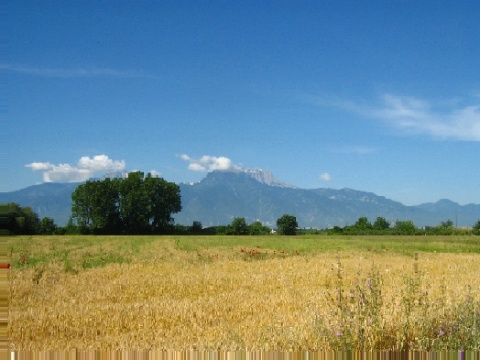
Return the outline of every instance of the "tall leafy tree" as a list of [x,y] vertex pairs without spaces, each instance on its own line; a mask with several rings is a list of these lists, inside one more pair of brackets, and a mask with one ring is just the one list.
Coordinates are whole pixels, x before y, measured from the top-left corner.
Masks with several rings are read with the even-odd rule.
[[181,211],[180,189],[176,184],[168,182],[161,178],[153,177],[149,174],[144,178],[143,172],[131,172],[126,179],[106,179],[102,181],[89,181],[79,186],[72,195],[72,218],[83,232],[110,234],[133,234],[158,233],[165,232],[168,227],[172,225],[173,221],[171,214]]
[[9,209],[7,205],[8,204],[0,204],[0,236],[4,235],[8,235],[10,233],[9,228],[10,223],[9,214]]
[[38,234],[40,230],[40,221],[38,215],[34,212],[32,208],[27,206],[28,207],[23,207],[21,212],[23,221],[23,226],[22,233],[25,234],[33,235],[34,234]]
[[52,235],[56,233],[57,227],[53,219],[49,217],[44,217],[41,221],[40,226],[40,230],[39,232],[44,235]]
[[363,231],[372,229],[372,225],[369,221],[367,217],[360,217],[356,223],[355,222],[354,227],[358,230],[363,230]]
[[278,219],[277,220],[276,225],[277,223],[277,229],[280,234],[287,235],[295,235],[298,224],[295,216],[287,214],[284,214],[283,216]]
[[128,174],[128,178],[122,180],[119,187],[119,210],[122,221],[124,232],[128,234],[141,234],[149,232],[149,209],[148,196],[143,186],[143,172],[133,172]]
[[72,212],[71,219],[75,221],[76,224],[81,231],[86,231],[90,228],[91,222],[92,205],[90,203],[89,194],[90,180],[85,183],[78,186],[72,194]]
[[144,181],[144,190],[147,195],[148,214],[150,226],[153,232],[166,232],[173,222],[171,214],[181,212],[181,199],[179,187],[175,184],[158,177],[154,177],[148,174]]
[[119,184],[117,180],[106,179],[102,181],[89,181],[78,186],[72,195],[72,216],[76,221],[77,225],[82,232],[102,233],[116,233],[121,226],[118,208],[118,201],[119,193],[118,188]]
[[395,233],[399,234],[400,235],[414,235],[417,231],[415,224],[411,221],[410,220],[406,221],[396,221],[394,228]]
[[98,227],[101,228],[103,233],[113,233],[122,228],[122,224],[119,209],[119,193],[120,179],[108,179],[108,178],[98,184],[96,195],[95,211],[94,213],[97,220],[98,218]]
[[452,220],[448,219],[447,221],[442,221],[440,225],[441,227],[446,228],[450,228],[454,227],[454,224]]
[[473,229],[474,233],[479,234],[480,236],[480,219],[474,224]]
[[31,207],[22,207],[16,203],[10,203],[2,206],[2,222],[5,226],[7,230],[14,234],[20,235],[21,234],[32,235],[40,233],[40,221],[37,214],[33,210]]
[[190,233],[197,234],[202,232],[203,227],[201,222],[199,221],[193,221],[192,225],[189,229]]
[[232,221],[231,225],[230,226],[233,234],[236,235],[247,235],[249,232],[249,228],[244,217],[235,217]]
[[390,226],[390,222],[388,221],[383,217],[377,217],[377,218],[373,224],[373,229],[378,230],[384,230],[389,229]]
[[271,230],[271,229],[265,226],[264,227],[260,221],[256,221],[249,225],[249,234],[252,235],[262,235],[269,234]]

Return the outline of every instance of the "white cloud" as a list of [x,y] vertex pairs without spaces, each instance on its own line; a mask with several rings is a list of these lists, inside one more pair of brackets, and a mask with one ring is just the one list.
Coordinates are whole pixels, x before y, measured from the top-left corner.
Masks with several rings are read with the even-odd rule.
[[35,171],[43,171],[43,182],[79,182],[87,180],[97,173],[119,172],[125,170],[125,163],[123,160],[117,161],[109,159],[107,155],[97,155],[91,158],[85,156],[80,158],[76,166],[72,166],[68,164],[64,164],[54,165],[48,162],[35,162],[25,165]]
[[371,110],[371,114],[384,120],[399,129],[417,134],[424,134],[441,139],[448,139],[468,141],[480,141],[480,105],[472,105],[461,108],[449,108],[445,111],[436,110],[429,102],[411,97],[406,97],[390,95],[384,95],[383,100],[384,103],[382,107]]
[[47,162],[45,163],[37,162],[33,162],[33,163],[26,165],[26,167],[30,167],[32,170],[37,171],[44,171],[52,169],[55,166]]
[[332,176],[327,172],[324,173],[320,175],[320,179],[327,182],[332,180]]
[[78,163],[78,168],[83,169],[88,169],[94,172],[105,171],[120,171],[125,169],[125,163],[123,160],[119,161],[115,161],[110,159],[107,155],[97,155],[90,159],[88,156],[81,157]]
[[234,164],[229,158],[225,157],[218,157],[205,155],[198,159],[194,159],[189,156],[185,154],[177,156],[185,161],[189,162],[188,169],[194,171],[209,172],[217,170],[221,170],[225,171],[230,170],[239,170],[242,168]]
[[478,96],[472,96],[473,104],[466,106],[461,104],[465,102],[457,98],[434,103],[425,100],[409,96],[402,96],[386,94],[381,97],[382,102],[381,106],[372,106],[336,98],[317,98],[313,101],[316,105],[340,108],[347,111],[358,113],[367,117],[375,117],[404,132],[413,134],[430,136],[439,139],[448,139],[466,141],[480,141],[480,100]]

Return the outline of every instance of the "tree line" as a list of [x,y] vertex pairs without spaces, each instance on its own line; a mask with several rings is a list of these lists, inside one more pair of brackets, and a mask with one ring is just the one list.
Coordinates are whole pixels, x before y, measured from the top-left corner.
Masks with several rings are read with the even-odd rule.
[[227,225],[212,226],[204,228],[200,221],[194,221],[192,226],[175,225],[176,234],[215,235],[265,235],[275,233],[283,235],[296,235],[298,232],[298,224],[295,216],[287,214],[285,214],[276,220],[276,230],[264,225],[259,221],[255,221],[250,224],[249,225],[244,217],[234,217],[231,223]]
[[17,235],[34,235],[38,234],[49,235],[56,234],[58,230],[58,226],[55,224],[53,219],[49,217],[45,217],[41,220],[31,207],[22,207],[16,203],[0,204],[0,235],[12,234]]
[[31,207],[22,207],[15,203],[0,205],[0,224],[4,234],[8,233],[16,235],[56,234],[160,234],[172,232],[174,228],[172,214],[181,211],[180,188],[175,184],[149,174],[145,175],[141,172],[130,172],[125,180],[120,178],[88,181],[78,186],[72,194],[72,212],[66,227],[58,227],[51,218],[46,217],[41,220]]
[[398,220],[392,223],[381,217],[377,217],[373,223],[370,222],[367,217],[360,217],[354,225],[342,227],[336,226],[328,230],[328,234],[362,235],[454,235],[475,234],[480,235],[480,219],[475,223],[471,229],[457,228],[451,220],[444,221],[436,226],[428,226],[420,228],[415,225],[411,220]]
[[58,227],[51,218],[46,217],[41,220],[31,207],[22,207],[14,203],[0,205],[0,229],[11,234],[99,234],[103,235],[132,234],[178,234],[265,235],[274,232],[286,235],[293,235],[306,232],[353,235],[417,235],[422,234],[441,235],[464,234],[470,233],[480,235],[480,219],[469,229],[457,229],[450,219],[436,226],[419,228],[411,221],[397,221],[392,223],[379,216],[372,224],[367,217],[361,217],[353,225],[320,230],[312,229],[299,229],[296,217],[287,213],[276,220],[276,231],[256,221],[248,225],[244,217],[235,217],[230,224],[205,228],[197,220],[190,226],[175,224],[172,215],[181,211],[181,196],[179,186],[164,179],[140,172],[130,172],[126,178],[121,178],[88,181],[78,186],[72,194],[72,212],[66,227]]

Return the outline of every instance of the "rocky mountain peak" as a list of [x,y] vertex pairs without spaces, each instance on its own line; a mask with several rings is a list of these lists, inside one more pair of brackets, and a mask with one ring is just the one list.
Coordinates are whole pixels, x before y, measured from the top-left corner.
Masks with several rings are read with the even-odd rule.
[[271,172],[267,170],[256,168],[258,169],[247,169],[243,170],[243,172],[249,175],[254,179],[259,182],[270,186],[273,186],[289,188],[296,188],[295,186],[285,183],[281,182],[276,179],[275,178]]

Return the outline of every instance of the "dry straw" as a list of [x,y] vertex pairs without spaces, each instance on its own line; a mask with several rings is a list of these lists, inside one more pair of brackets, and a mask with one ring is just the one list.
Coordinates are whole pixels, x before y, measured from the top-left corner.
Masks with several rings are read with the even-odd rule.
[[[269,257],[256,262],[238,248],[218,251],[185,252],[171,247],[143,262],[137,259],[129,264],[110,264],[100,268],[84,269],[73,266],[69,269],[59,262],[11,269],[11,305],[9,331],[12,351],[69,350],[88,350],[123,351],[134,349],[149,351],[190,351],[221,354],[233,351],[242,351],[249,354],[266,354],[270,352],[335,351],[356,351],[362,354],[373,350],[406,351],[461,350],[479,350],[480,257],[474,254],[420,254],[419,259],[387,253],[349,252]],[[156,244],[152,244],[147,251],[154,252]]]
[[206,263],[198,260],[164,261],[156,263],[112,264],[105,267],[72,273],[66,272],[60,264],[12,271],[10,329],[11,346],[13,350],[35,350],[94,349],[117,350],[137,349],[166,350],[263,350],[267,351],[334,350],[389,350],[478,349],[478,317],[480,260],[477,255],[424,254],[419,261],[405,257],[395,256],[342,253],[337,260],[327,254],[305,257],[299,256],[250,262],[240,259],[216,260]]

